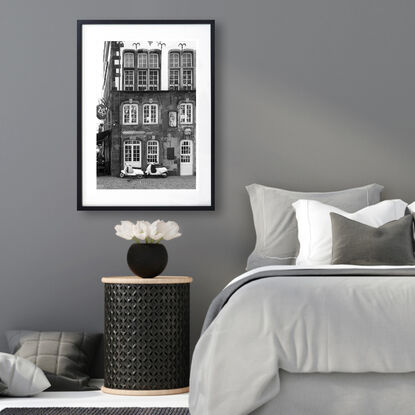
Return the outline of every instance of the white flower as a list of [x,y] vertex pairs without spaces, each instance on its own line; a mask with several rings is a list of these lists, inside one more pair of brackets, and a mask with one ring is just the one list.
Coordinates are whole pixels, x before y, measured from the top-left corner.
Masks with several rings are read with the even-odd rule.
[[118,236],[127,240],[131,240],[134,236],[134,225],[132,222],[128,221],[121,221],[121,224],[115,226],[116,234]]
[[135,225],[129,221],[121,221],[121,224],[115,225],[116,235],[127,240],[144,241],[147,243],[156,243],[162,240],[169,240],[182,236],[179,232],[179,227],[177,223],[173,221],[165,222],[161,220],[157,220],[150,224],[148,221],[137,221]]
[[157,220],[150,225],[149,231],[149,235],[148,236],[154,241],[158,241],[162,239],[163,238],[163,234],[161,233],[160,232],[158,228],[159,224],[163,221]]
[[181,233],[179,233],[179,227],[177,223],[173,221],[163,222],[165,221],[157,221],[157,229],[159,233],[160,234],[161,234],[163,239],[166,240],[170,240],[181,236]]
[[137,221],[137,222],[134,226],[134,235],[137,239],[142,240],[144,240],[149,236],[151,224],[147,221]]

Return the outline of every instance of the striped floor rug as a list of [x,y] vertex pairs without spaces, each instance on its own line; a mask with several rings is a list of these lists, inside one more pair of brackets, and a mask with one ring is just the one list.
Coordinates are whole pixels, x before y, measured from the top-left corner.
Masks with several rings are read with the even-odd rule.
[[1,411],[1,415],[190,415],[188,408],[7,408]]

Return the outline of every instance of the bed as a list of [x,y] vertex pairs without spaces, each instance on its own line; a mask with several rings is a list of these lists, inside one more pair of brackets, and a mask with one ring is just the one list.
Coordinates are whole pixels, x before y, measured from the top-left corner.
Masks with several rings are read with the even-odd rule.
[[192,415],[348,415],[353,413],[365,415],[415,414],[415,274],[414,225],[415,203],[409,204],[399,199],[381,200],[382,186],[375,184],[332,192],[299,192],[253,184],[247,187],[251,205],[257,243],[247,262],[247,272],[231,281],[213,301],[208,311],[200,338],[195,349],[191,368],[189,406]]
[[189,407],[192,415],[241,415],[245,414],[266,415],[343,415],[354,413],[367,415],[414,414],[415,404],[415,266],[369,266],[335,265],[304,267],[292,265],[257,267],[235,279],[213,300],[207,315],[201,337],[194,351],[191,371]]

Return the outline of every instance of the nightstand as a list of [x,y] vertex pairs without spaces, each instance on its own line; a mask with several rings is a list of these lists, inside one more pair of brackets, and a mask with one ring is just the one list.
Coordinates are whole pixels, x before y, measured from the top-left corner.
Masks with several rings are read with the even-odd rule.
[[189,359],[189,302],[191,277],[179,276],[160,276],[153,278],[132,277],[105,277],[101,280],[105,286],[105,330],[104,385],[101,390],[107,393],[127,395],[159,395],[183,393],[188,392],[190,364]]

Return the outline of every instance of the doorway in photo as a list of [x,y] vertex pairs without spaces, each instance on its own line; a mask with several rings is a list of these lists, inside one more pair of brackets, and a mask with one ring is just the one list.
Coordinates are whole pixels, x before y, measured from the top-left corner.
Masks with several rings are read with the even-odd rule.
[[126,140],[124,143],[124,170],[126,167],[126,165],[129,165],[134,168],[134,167],[138,168],[142,167],[141,164],[141,142],[137,140]]
[[182,140],[180,146],[180,175],[183,176],[188,176],[193,174],[193,142],[190,140]]

